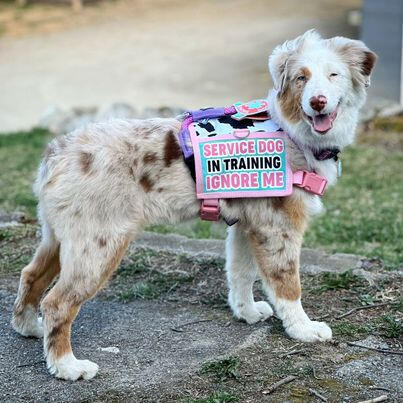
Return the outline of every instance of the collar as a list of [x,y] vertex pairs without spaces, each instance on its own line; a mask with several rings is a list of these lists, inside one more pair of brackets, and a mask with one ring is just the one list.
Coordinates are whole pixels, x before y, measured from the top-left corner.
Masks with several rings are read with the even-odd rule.
[[288,138],[303,152],[305,150],[309,150],[317,161],[323,161],[328,159],[332,159],[336,162],[337,162],[339,158],[338,156],[341,151],[340,149],[336,147],[334,148],[316,149],[302,145],[300,142],[293,138],[287,133]]
[[316,160],[321,161],[329,159],[334,159],[337,163],[338,159],[338,155],[341,151],[337,148],[331,148],[333,149],[328,149],[316,150],[312,150],[313,156],[314,156]]

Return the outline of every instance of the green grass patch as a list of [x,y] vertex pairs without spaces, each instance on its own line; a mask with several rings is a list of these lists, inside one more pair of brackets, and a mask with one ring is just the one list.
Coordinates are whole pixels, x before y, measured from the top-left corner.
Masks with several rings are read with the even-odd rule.
[[4,229],[0,229],[0,276],[7,275],[20,272],[23,267],[32,259],[32,256],[38,241],[37,234],[37,226],[29,224],[21,226],[15,226]]
[[362,334],[366,334],[372,331],[374,327],[369,324],[365,325],[361,325],[356,324],[346,321],[342,321],[342,322],[331,325],[336,335],[342,336],[346,336],[351,337],[358,336]]
[[393,307],[395,311],[400,311],[398,312],[403,313],[403,297],[400,297],[399,299],[398,297],[397,304]]
[[203,221],[197,219],[182,224],[176,225],[154,225],[147,228],[147,230],[164,234],[172,233],[176,233],[190,238],[203,239],[224,239],[226,234],[226,226],[222,223],[212,223],[208,221]]
[[0,135],[0,158],[1,162],[0,179],[0,210],[4,210],[8,212],[22,211],[31,217],[35,217],[37,201],[32,191],[32,185],[35,179],[36,172],[41,156],[46,145],[51,138],[50,133],[42,129],[32,129],[31,131]]
[[167,253],[160,253],[154,250],[143,248],[139,248],[127,259],[122,264],[119,268],[115,277],[114,282],[119,285],[119,290],[117,293],[119,301],[128,302],[138,299],[154,299],[159,297],[163,294],[171,292],[175,290],[181,285],[185,283],[191,283],[194,277],[186,271],[176,270],[177,262],[179,263],[185,258],[181,255],[178,256]]
[[321,274],[320,279],[321,285],[313,291],[320,293],[331,290],[349,289],[356,286],[360,285],[362,281],[360,278],[352,273],[352,270],[348,270],[340,274],[328,272]]
[[[191,275],[171,274],[170,273],[166,274],[154,271],[150,271],[146,278],[129,285],[125,286],[123,290],[119,294],[119,301],[128,302],[138,299],[153,299],[157,298],[163,294],[171,292],[180,286],[180,284],[192,282],[193,278]],[[122,282],[123,283],[127,282],[127,280]]]
[[225,359],[217,361],[205,363],[202,367],[201,374],[209,375],[214,377],[218,381],[224,381],[230,379],[237,379],[237,371],[240,365],[240,360],[236,357],[230,357]]
[[12,233],[9,231],[4,229],[0,229],[0,241],[2,241],[8,239],[12,237]]
[[330,252],[354,253],[370,257],[380,257],[390,266],[396,266],[402,263],[403,259],[403,211],[400,206],[403,195],[403,181],[400,173],[403,162],[403,153],[399,151],[389,151],[379,147],[361,145],[352,147],[344,151],[342,156],[343,166],[343,173],[336,186],[329,189],[324,198],[324,202],[327,212],[313,221],[305,237],[305,245],[311,247],[323,246]]
[[400,320],[392,314],[388,313],[383,315],[380,317],[365,323],[354,323],[347,321],[343,321],[333,324],[332,327],[336,335],[341,336],[354,337],[358,337],[363,334],[376,334],[383,337],[398,339],[402,337],[403,331],[403,326]]
[[383,336],[387,338],[398,338],[402,337],[403,333],[403,325],[401,321],[397,319],[394,315],[390,314],[386,314],[381,317],[378,321],[381,334]]
[[157,297],[160,293],[158,288],[151,284],[146,282],[141,281],[136,283],[129,288],[121,292],[119,296],[119,299],[124,302],[128,302],[132,301],[136,299],[152,299]]
[[130,262],[126,263],[119,268],[119,275],[124,276],[132,276],[137,273],[141,273],[152,269],[153,265],[152,259],[157,255],[157,252],[151,249],[141,248],[136,251],[136,253],[131,256]]

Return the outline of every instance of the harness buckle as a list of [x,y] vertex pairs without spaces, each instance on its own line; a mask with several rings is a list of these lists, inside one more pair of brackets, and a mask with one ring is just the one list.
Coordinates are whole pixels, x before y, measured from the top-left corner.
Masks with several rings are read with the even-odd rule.
[[214,221],[218,221],[219,219],[220,214],[219,203],[219,199],[203,199],[201,203],[200,216],[201,220]]
[[307,191],[315,194],[321,196],[324,194],[327,184],[327,179],[313,172],[303,171],[298,171],[294,173],[293,178],[294,185],[295,185]]

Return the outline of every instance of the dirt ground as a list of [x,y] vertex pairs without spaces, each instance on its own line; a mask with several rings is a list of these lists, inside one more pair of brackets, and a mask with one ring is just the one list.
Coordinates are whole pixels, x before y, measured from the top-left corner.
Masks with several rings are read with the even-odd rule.
[[267,57],[274,46],[311,28],[317,28],[326,36],[338,34],[353,36],[357,34],[347,23],[347,11],[361,6],[361,0],[311,0],[302,2],[298,0],[273,1],[259,0],[199,0],[195,1],[177,0],[119,0],[115,2],[89,3],[80,14],[73,13],[68,6],[35,4],[22,9],[16,9],[13,3],[0,3],[0,132],[32,127],[49,106],[68,108],[75,106],[103,106],[119,101],[126,102],[138,108],[167,105],[191,108],[213,105],[224,105],[241,99],[245,100],[265,96],[270,85],[267,69]]
[[[20,337],[11,328],[9,321],[21,267],[28,262],[38,241],[37,225],[27,224],[0,230],[0,400],[6,402],[36,401],[113,402],[181,402],[185,403],[276,402],[359,402],[386,394],[389,402],[399,402],[403,394],[402,369],[402,321],[401,276],[396,272],[388,272],[379,267],[377,261],[361,260],[361,266],[367,275],[374,274],[377,281],[371,283],[352,272],[347,259],[343,270],[313,274],[305,269],[302,277],[304,306],[310,316],[328,322],[333,330],[334,338],[331,343],[319,344],[299,343],[286,337],[279,320],[273,317],[266,322],[251,326],[233,319],[226,304],[225,276],[222,258],[171,253],[149,248],[131,249],[107,287],[92,301],[84,306],[73,328],[73,344],[78,358],[91,358],[101,366],[100,373],[92,381],[66,382],[56,380],[47,373],[43,360],[41,342]],[[272,386],[288,376],[292,381],[269,391]],[[258,283],[255,295],[262,298]],[[110,347],[118,348],[115,353],[104,349]],[[302,263],[306,267],[307,259],[302,255]]]

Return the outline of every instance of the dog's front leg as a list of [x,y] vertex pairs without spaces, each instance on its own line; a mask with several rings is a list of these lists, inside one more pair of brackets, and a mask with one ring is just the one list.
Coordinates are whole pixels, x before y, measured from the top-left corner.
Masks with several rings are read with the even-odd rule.
[[294,229],[284,230],[269,228],[260,228],[249,231],[249,242],[254,252],[264,287],[270,301],[276,313],[281,320],[288,335],[292,338],[306,342],[325,341],[332,338],[331,329],[323,322],[311,321],[303,309],[301,302],[301,290],[299,272],[299,258],[302,239],[302,233]]
[[263,301],[254,302],[253,285],[257,278],[256,263],[249,246],[247,238],[243,229],[239,223],[228,228],[228,233],[226,243],[226,268],[229,291],[228,301],[235,317],[245,320],[249,324],[265,320],[273,314],[273,310],[267,302]]

